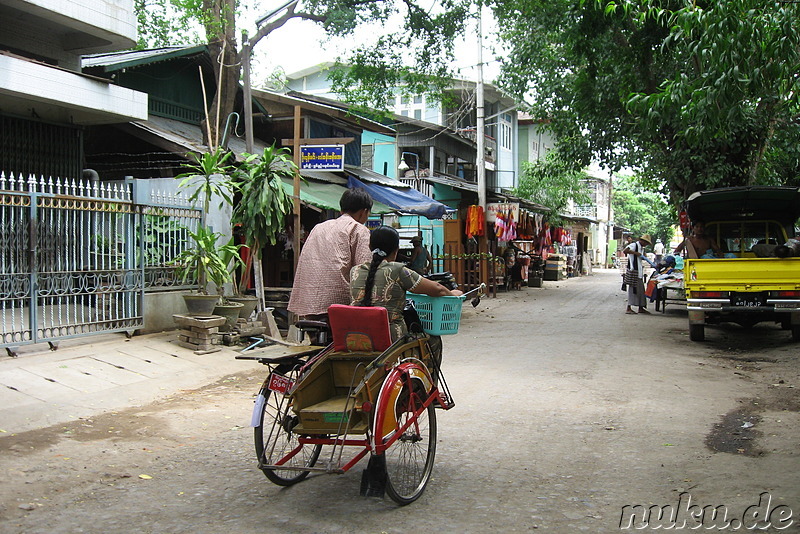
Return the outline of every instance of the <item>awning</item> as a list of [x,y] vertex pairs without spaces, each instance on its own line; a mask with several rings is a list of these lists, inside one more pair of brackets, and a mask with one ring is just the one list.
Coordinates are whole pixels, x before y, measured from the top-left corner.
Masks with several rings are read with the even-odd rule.
[[446,212],[455,210],[411,188],[400,190],[372,183],[366,184],[358,179],[351,175],[348,179],[348,188],[362,187],[368,191],[375,201],[381,202],[395,209],[403,212],[425,216],[429,219],[441,219]]
[[[300,196],[301,202],[318,208],[339,211],[340,209],[340,199],[346,188],[342,186],[330,183],[324,183],[308,181],[301,181],[300,188]],[[373,199],[373,203],[372,214],[378,215],[390,213],[394,212],[394,209]],[[293,180],[290,178],[283,178],[284,189],[289,196],[293,195],[294,191]]]

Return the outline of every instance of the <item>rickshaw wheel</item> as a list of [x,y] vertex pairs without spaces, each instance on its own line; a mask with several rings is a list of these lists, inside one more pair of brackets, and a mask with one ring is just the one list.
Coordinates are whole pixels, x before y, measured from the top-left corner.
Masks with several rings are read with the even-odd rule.
[[[400,505],[410,504],[422,495],[431,476],[435,457],[437,433],[436,413],[432,404],[418,416],[416,423],[412,423],[406,430],[403,435],[384,452],[386,463],[386,491],[390,498]],[[396,403],[397,425],[401,426],[413,418],[414,408],[424,401],[427,396],[417,379],[412,381],[420,392],[410,396],[408,384],[404,385]]]
[[[264,386],[259,393],[265,396],[264,408],[261,413],[259,423],[254,429],[255,435],[255,448],[260,464],[273,464],[298,446],[298,435],[292,432],[292,428],[296,425],[297,421],[291,412],[288,400],[282,395],[275,394]],[[301,481],[308,476],[309,471],[281,470],[262,468],[261,470],[270,481],[281,486],[289,486]],[[302,467],[313,467],[316,463],[323,445],[305,445],[302,450],[284,465]],[[297,371],[294,367],[287,365],[280,365],[273,371],[288,377],[294,381],[297,377]]]

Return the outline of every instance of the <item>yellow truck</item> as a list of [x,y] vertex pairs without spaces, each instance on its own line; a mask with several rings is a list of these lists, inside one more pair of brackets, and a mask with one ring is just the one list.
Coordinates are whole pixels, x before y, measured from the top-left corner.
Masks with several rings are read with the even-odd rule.
[[782,329],[791,330],[792,341],[800,341],[800,253],[792,240],[797,234],[796,225],[800,216],[800,187],[765,187],[749,186],[700,191],[690,196],[687,202],[687,213],[693,222],[701,221],[705,223],[707,235],[714,239],[724,254],[725,258],[703,259],[687,259],[684,268],[684,286],[686,290],[690,340],[703,341],[705,337],[705,325],[732,322],[748,328],[762,321],[773,321],[781,324]]

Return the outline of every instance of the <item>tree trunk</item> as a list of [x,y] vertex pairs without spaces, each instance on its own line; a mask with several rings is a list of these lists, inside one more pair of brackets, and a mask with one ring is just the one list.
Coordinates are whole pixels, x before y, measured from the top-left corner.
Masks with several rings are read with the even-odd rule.
[[209,52],[214,70],[214,78],[217,88],[209,105],[208,114],[208,124],[204,119],[203,130],[210,137],[207,141],[208,146],[216,148],[222,142],[224,126],[229,115],[234,109],[240,71],[240,65],[236,46],[235,27],[235,0],[204,0],[203,5],[208,17],[205,27],[208,41]]

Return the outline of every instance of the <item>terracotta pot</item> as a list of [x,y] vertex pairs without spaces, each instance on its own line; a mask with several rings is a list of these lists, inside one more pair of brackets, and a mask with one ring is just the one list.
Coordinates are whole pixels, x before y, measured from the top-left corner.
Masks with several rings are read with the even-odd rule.
[[208,295],[196,293],[192,294],[187,294],[183,295],[188,312],[186,313],[191,316],[210,316],[214,314],[214,308],[219,301],[219,296],[215,295]]

